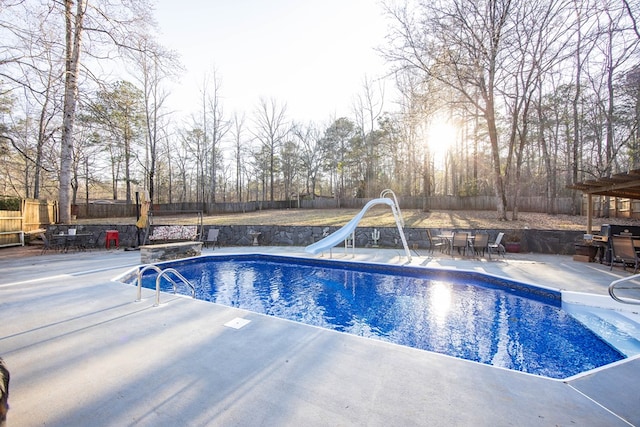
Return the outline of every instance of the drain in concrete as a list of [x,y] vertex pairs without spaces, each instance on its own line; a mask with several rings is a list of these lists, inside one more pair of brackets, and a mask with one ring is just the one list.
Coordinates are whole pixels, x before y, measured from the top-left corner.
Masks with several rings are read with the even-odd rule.
[[240,329],[250,323],[250,320],[245,319],[241,318],[234,318],[234,319],[224,324],[224,326],[229,327],[235,329]]

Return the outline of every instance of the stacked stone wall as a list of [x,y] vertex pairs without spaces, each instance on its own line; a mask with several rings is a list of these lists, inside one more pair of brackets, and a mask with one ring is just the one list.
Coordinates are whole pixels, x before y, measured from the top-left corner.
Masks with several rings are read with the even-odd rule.
[[[212,226],[205,225],[202,235],[207,236],[209,228],[220,229],[218,241],[221,246],[251,246],[254,241],[254,235],[258,233],[258,244],[265,246],[307,246],[321,239],[326,235],[334,232],[340,227],[306,226],[234,225]],[[525,229],[523,230],[506,230],[503,242],[520,242],[520,252],[571,255],[575,254],[575,244],[582,242],[583,232],[578,231]],[[115,230],[119,232],[120,247],[135,247],[139,245],[138,240],[144,237],[135,225],[79,225],[70,227],[77,228],[78,233],[93,233],[92,245],[96,248],[105,248],[105,235],[107,230]],[[397,227],[358,227],[355,232],[356,247],[373,247],[375,243],[381,248],[402,248],[402,242]],[[410,249],[428,249],[429,246],[425,228],[405,228],[404,232]],[[493,242],[501,230],[483,229],[456,229],[474,234],[480,232],[489,233],[489,240]],[[52,225],[47,228],[50,233],[66,232],[70,226]],[[432,234],[454,231],[450,229],[432,229]],[[374,228],[379,234],[379,238],[374,243],[373,234]]]

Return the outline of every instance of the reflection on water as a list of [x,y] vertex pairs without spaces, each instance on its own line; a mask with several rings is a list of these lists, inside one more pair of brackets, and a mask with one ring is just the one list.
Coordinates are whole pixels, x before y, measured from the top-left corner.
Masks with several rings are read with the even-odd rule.
[[[430,287],[426,287],[429,291],[429,302],[428,307],[431,307],[433,314],[432,318],[435,324],[441,325],[444,324],[451,305],[452,293],[451,287],[449,284],[439,281],[434,281]],[[426,312],[427,307],[424,307]]]
[[[474,283],[448,282],[421,277],[379,273],[380,268],[374,271],[333,268],[265,261],[208,261],[198,264],[172,265],[195,284],[200,299],[362,336],[378,339],[493,365],[555,378],[564,378],[621,359],[621,355],[559,308],[500,289],[493,289]],[[144,286],[155,287],[154,279]]]

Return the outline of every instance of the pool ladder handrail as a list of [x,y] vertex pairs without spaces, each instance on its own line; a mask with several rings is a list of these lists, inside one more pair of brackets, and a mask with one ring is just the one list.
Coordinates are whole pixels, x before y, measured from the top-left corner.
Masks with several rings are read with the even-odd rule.
[[398,216],[396,219],[397,220],[399,219],[401,226],[404,228],[405,224],[400,208],[396,195],[394,191],[390,189],[384,189],[380,194],[380,198],[389,197],[387,196],[391,195],[394,201],[397,210]]
[[176,270],[172,268],[161,269],[157,266],[152,264],[151,265],[147,265],[138,271],[137,278],[137,296],[135,301],[137,302],[141,301],[142,277],[144,272],[151,269],[155,270],[158,274],[156,281],[156,296],[154,306],[160,306],[160,282],[163,276],[173,285],[174,295],[177,290],[177,282],[171,278],[167,273],[172,273],[185,284],[191,288],[192,292],[192,296],[195,300],[195,286],[187,279]]
[[[388,197],[389,199],[391,194],[393,200],[393,204],[391,208],[401,239],[405,252],[408,261],[411,262],[411,256],[403,229],[405,226],[405,224],[396,195],[394,191],[390,189],[384,189],[380,194],[380,198]],[[355,237],[355,231],[354,233],[354,239]]]
[[619,284],[627,282],[631,280],[640,278],[640,274],[636,274],[631,276],[615,280],[609,285],[608,290],[609,295],[616,301],[625,304],[636,305],[640,305],[640,300],[623,298],[616,295],[615,294],[616,287],[618,289],[636,289],[640,288],[639,283],[633,286],[621,287],[618,286]]

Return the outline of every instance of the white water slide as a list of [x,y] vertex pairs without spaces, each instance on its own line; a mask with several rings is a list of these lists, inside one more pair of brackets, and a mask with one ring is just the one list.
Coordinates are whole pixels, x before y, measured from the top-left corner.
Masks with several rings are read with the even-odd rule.
[[[397,226],[404,248],[407,259],[410,261],[411,257],[403,230],[402,220],[399,215],[399,209],[397,206],[395,195],[391,190],[386,190],[381,193],[381,196],[389,193],[393,194],[394,200],[384,197],[374,199],[368,202],[356,216],[345,225],[333,233],[319,241],[306,247],[305,252],[312,254],[317,254],[329,250],[342,242],[349,237],[349,235],[353,234],[358,224],[368,210],[373,206],[381,204],[388,205],[391,209],[395,219]],[[355,239],[353,239],[353,244],[355,248]]]

